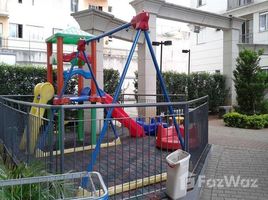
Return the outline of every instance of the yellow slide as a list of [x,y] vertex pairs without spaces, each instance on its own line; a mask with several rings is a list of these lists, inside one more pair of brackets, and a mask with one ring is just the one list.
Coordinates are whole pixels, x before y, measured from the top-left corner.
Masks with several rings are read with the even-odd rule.
[[[42,124],[42,119],[44,115],[46,109],[32,106],[30,112],[29,122],[30,138],[30,146],[29,153],[34,153],[34,151],[38,137],[39,133],[39,130]],[[42,104],[47,104],[47,102],[53,98],[54,94],[54,88],[51,83],[47,82],[45,83],[39,83],[35,86],[34,91],[34,98],[33,103]],[[26,130],[25,128],[20,145],[20,149],[22,149],[22,150],[26,148]]]

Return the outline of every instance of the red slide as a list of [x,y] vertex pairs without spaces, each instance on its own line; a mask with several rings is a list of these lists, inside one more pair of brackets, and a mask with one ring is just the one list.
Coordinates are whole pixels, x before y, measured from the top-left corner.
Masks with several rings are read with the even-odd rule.
[[[119,122],[127,128],[129,129],[131,137],[141,137],[145,136],[144,130],[142,126],[141,126],[137,123],[131,118],[129,116],[122,108],[114,108],[113,112],[112,113],[112,117],[119,121]],[[113,99],[109,94],[105,93],[105,95],[103,99],[103,103],[107,104],[111,104],[113,101]]]

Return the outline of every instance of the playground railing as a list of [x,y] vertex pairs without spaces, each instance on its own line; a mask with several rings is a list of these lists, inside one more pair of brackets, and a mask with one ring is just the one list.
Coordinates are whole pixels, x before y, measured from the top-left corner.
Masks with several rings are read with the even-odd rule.
[[[72,171],[78,172],[86,170],[92,161],[92,156],[105,120],[109,121],[108,130],[103,139],[93,170],[100,172],[107,187],[110,197],[117,199],[122,199],[142,196],[152,198],[165,189],[166,171],[165,157],[179,146],[177,136],[173,124],[172,117],[175,117],[180,126],[180,131],[184,133],[186,150],[191,153],[190,168],[190,173],[197,176],[200,171],[199,162],[206,149],[208,142],[208,97],[206,96],[195,100],[169,103],[161,102],[113,104],[83,104],[55,106],[34,104],[20,101],[20,97],[10,97],[1,96],[0,101],[0,129],[0,138],[6,150],[16,162],[24,162],[29,163],[34,160],[43,163],[47,171],[51,173],[64,173]],[[32,106],[46,110],[45,115],[41,118],[37,116],[31,116],[30,111]],[[115,108],[116,115],[110,119],[106,119],[104,110]],[[23,133],[26,133],[26,149],[20,148]],[[141,135],[141,125],[148,135],[142,137],[136,137]],[[175,114],[171,116],[168,111],[169,106],[173,107]],[[92,118],[92,112],[96,112],[96,117]],[[161,108],[161,113],[156,112]],[[169,135],[169,140],[164,139]],[[33,137],[37,139],[35,143]]]
[[[69,173],[57,175],[51,175],[34,177],[15,179],[4,180],[0,180],[0,199],[25,199],[44,200],[55,199],[74,200],[72,199],[81,200],[104,200],[108,199],[108,192],[106,187],[100,174],[96,172],[86,173],[88,172],[76,172],[74,173]],[[83,190],[80,186],[80,182],[84,176],[89,177],[90,180],[87,188]]]

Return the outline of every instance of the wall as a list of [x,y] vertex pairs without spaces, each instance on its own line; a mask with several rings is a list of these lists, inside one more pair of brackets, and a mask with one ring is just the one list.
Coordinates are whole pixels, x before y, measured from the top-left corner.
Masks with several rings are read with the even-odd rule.
[[224,13],[226,11],[227,7],[227,0],[203,0],[204,4],[203,6],[198,6],[200,7],[196,6],[199,4],[197,4],[199,0],[191,0],[191,6],[192,8],[196,8],[200,10],[216,13]]
[[210,28],[205,28],[199,33],[199,37],[197,33],[191,32],[191,72],[196,72],[205,71],[213,73],[216,70],[220,70],[221,74],[222,73],[223,67],[223,33],[221,30],[217,31],[216,29]]
[[[191,42],[191,72],[195,72],[206,71],[212,73],[219,69],[222,74],[223,66],[223,33],[221,30],[217,30],[213,28],[201,27],[199,35],[193,32],[194,30],[194,25],[191,25],[191,34],[190,38]],[[216,13],[224,13],[227,7],[227,1],[219,0],[205,0],[204,6],[197,6],[198,0],[191,0],[191,7],[205,11]]]

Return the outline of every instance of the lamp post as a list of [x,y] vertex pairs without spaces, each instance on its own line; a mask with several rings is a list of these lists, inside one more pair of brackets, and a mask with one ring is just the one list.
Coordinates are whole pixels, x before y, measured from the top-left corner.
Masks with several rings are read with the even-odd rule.
[[162,74],[162,63],[163,49],[163,44],[164,46],[168,46],[172,45],[172,41],[168,40],[169,41],[160,41],[162,42],[153,41],[152,44],[154,46],[159,46],[159,44],[161,48],[160,55],[160,71]]
[[182,53],[188,53],[189,54],[188,57],[188,76],[190,73],[190,49],[186,50],[188,49],[184,49],[183,48]]
[[188,73],[187,84],[185,88],[186,96],[188,100],[188,95],[189,93],[188,88],[189,82],[188,84],[190,72],[190,49],[184,49],[183,48],[182,53],[188,53],[189,54],[188,57]]

